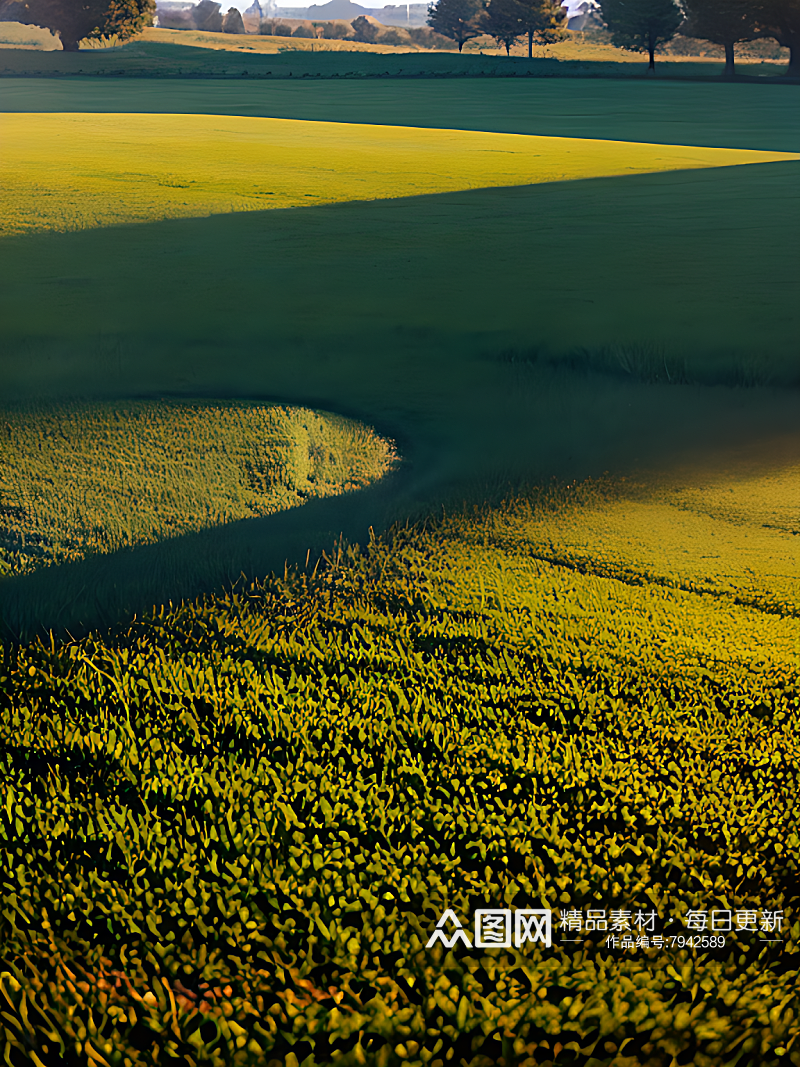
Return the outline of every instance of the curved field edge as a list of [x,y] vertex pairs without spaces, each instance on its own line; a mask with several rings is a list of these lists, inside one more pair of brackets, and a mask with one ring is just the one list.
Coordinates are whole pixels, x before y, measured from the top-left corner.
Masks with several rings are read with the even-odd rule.
[[534,136],[477,131],[320,122],[246,116],[34,113],[0,113],[4,149],[0,171],[6,190],[0,215],[0,235],[21,234],[45,230],[61,231],[164,219],[444,193],[476,188],[502,187],[799,159],[791,153]]
[[244,401],[124,401],[21,404],[0,411],[0,574],[25,574],[42,567],[147,544],[295,507],[312,498],[320,498],[364,488],[392,470],[398,461],[393,445],[358,422],[327,413]]
[[[694,591],[587,572],[542,559],[535,524],[568,525],[583,511],[621,503],[628,491],[611,482],[531,491],[495,509],[477,508],[391,532],[360,549],[342,546],[315,575],[295,573],[144,618],[117,634],[4,649],[2,771],[5,786],[2,951],[6,1054],[139,1064],[181,1054],[191,1063],[236,1064],[516,1064],[643,1064],[764,1064],[781,1055],[798,1064],[798,839],[796,829],[800,679],[797,616]],[[781,933],[731,932],[722,948],[611,951],[596,937],[510,950],[425,949],[435,923],[447,906],[468,923],[475,907],[654,909],[666,932],[684,927],[689,908],[783,913]]]

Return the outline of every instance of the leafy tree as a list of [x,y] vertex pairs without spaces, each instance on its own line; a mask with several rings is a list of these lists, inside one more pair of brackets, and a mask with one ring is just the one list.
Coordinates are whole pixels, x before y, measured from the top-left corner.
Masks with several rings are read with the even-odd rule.
[[800,78],[800,0],[753,0],[757,5],[756,25],[758,37],[772,37],[783,47],[788,48],[790,52],[789,66],[787,76]]
[[374,43],[377,41],[380,31],[366,16],[358,16],[352,22],[353,40],[363,43]]
[[526,32],[523,24],[525,12],[518,0],[490,0],[488,7],[484,13],[480,24],[483,32],[492,37],[500,44],[505,45],[508,56],[512,44]]
[[234,34],[245,34],[245,29],[243,20],[240,10],[232,6],[224,17],[222,27],[222,32]]
[[532,58],[534,41],[540,44],[552,43],[563,39],[565,35],[564,27],[567,17],[566,8],[561,6],[561,0],[518,0],[522,13],[523,32],[528,37],[528,57]]
[[428,25],[437,33],[456,42],[460,53],[467,41],[484,34],[480,24],[484,8],[483,0],[439,0],[429,6]]
[[19,21],[49,29],[60,38],[63,51],[79,51],[79,41],[87,38],[96,39],[115,36],[122,41],[137,35],[146,25],[152,25],[156,5],[154,0],[26,0],[21,5]]
[[633,51],[646,51],[649,56],[649,69],[655,69],[654,57],[656,48],[674,37],[684,17],[674,0],[599,0],[603,18],[612,35],[612,44]]
[[724,76],[733,76],[735,72],[735,61],[734,48],[737,43],[754,39],[757,35],[755,10],[753,0],[684,0],[684,8],[686,20],[681,27],[681,33],[686,36],[714,42],[724,47],[726,60]]

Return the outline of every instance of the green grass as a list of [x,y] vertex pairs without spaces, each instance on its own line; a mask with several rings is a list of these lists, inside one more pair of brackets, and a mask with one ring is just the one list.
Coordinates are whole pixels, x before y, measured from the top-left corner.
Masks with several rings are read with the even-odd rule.
[[[303,405],[360,419],[399,444],[403,470],[365,491],[4,579],[0,736],[3,837],[0,989],[5,1021],[0,1046],[7,1062],[144,1067],[181,1057],[186,1065],[477,1067],[650,1067],[800,1064],[797,834],[800,576],[798,569],[796,162],[486,190],[1,239],[2,396],[177,406],[191,396]],[[105,82],[102,104],[82,80],[5,82],[8,110],[197,111],[797,151],[796,86],[483,81],[336,85]],[[423,948],[445,906],[469,923],[475,907],[656,908],[665,933],[682,932],[688,908],[783,909],[782,944],[764,944],[765,933],[730,933],[723,949],[609,950],[594,936],[541,949],[440,952]],[[363,547],[329,549],[340,530]]]
[[[625,567],[552,559],[594,513],[629,516],[663,488],[605,482],[542,491],[399,531],[335,558],[315,577],[297,574],[145,617],[117,634],[7,650],[3,674],[6,870],[4,874],[5,1050],[33,1049],[46,1062],[84,1062],[86,1043],[109,1063],[151,1064],[173,1055],[208,1064],[400,1064],[451,1061],[481,1067],[562,1063],[616,1066],[624,1046],[627,1063],[666,1067],[678,1056],[702,1067],[741,1064],[798,1063],[797,795],[800,598],[775,606],[741,602],[735,591],[661,582],[629,552]],[[502,906],[656,909],[659,930],[682,933],[688,908],[784,910],[782,944],[766,946],[763,933],[732,933],[718,950],[609,950],[598,935],[518,950],[426,950],[424,946],[445,906],[469,924],[475,907]],[[777,543],[792,534],[759,528],[764,475],[736,489],[742,530]],[[654,547],[663,530],[642,527]],[[705,565],[692,545],[694,577]]]
[[800,151],[800,136],[795,119],[800,91],[797,86],[764,84],[755,89],[748,84],[700,84],[599,81],[588,87],[580,82],[543,80],[533,90],[528,83],[500,79],[487,84],[469,79],[458,82],[381,80],[368,86],[337,81],[321,88],[307,81],[267,84],[116,78],[98,91],[94,79],[77,77],[55,83],[51,78],[7,78],[3,83],[0,112],[55,112],[189,114],[222,114],[482,131],[780,151]]
[[360,489],[386,473],[396,460],[390,445],[353,421],[305,410],[260,405],[138,401],[125,403],[40,405],[0,411],[0,572],[14,574],[161,540],[298,506],[307,499]]
[[7,190],[0,212],[0,233],[7,235],[43,230],[69,230],[188,217],[424,195],[472,188],[520,186],[616,175],[799,161],[800,154],[635,143],[607,140],[510,135],[493,132],[442,130],[230,116],[53,114],[1,114],[0,128],[4,149],[0,178]]

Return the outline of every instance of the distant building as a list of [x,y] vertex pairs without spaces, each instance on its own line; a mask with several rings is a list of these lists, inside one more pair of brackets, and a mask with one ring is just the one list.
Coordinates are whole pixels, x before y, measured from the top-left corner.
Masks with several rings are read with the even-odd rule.
[[159,28],[178,29],[196,29],[193,13],[194,4],[189,0],[157,0],[155,20]]
[[372,12],[373,17],[385,25],[404,27],[421,27],[427,25],[428,13],[428,4],[410,3],[408,4],[388,5],[381,9],[377,9]]
[[275,0],[264,0],[263,6],[258,0],[253,0],[252,5],[243,12],[243,22],[247,33],[258,33],[262,21],[274,17],[276,11]]
[[584,1],[578,7],[575,14],[570,17],[567,22],[567,28],[573,31],[584,32],[596,29],[603,29],[604,25],[597,4]]

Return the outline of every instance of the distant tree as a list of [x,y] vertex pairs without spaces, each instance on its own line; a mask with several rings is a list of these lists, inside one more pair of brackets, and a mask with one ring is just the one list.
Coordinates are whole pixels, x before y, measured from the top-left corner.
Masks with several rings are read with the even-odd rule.
[[789,66],[786,74],[790,77],[800,78],[800,0],[754,0],[757,9],[756,20],[758,38],[770,37],[775,39],[781,47],[789,48],[790,53]]
[[358,42],[365,43],[376,43],[380,32],[379,28],[372,23],[366,16],[358,16],[352,22],[352,39]]
[[484,33],[494,38],[498,44],[504,45],[509,56],[511,44],[526,33],[524,24],[525,12],[519,0],[489,0],[488,6],[482,16],[480,25]]
[[428,24],[435,32],[456,42],[460,53],[467,41],[483,34],[480,24],[485,7],[483,0],[438,0],[438,2],[430,4]]
[[312,28],[302,24],[297,26],[292,33],[292,37],[297,38],[316,38],[316,34]]
[[420,47],[432,49],[442,49],[451,43],[449,39],[440,34],[435,32],[428,26],[421,27],[410,27],[405,31],[411,39],[412,43]]
[[225,15],[223,21],[222,28],[222,32],[233,34],[245,34],[245,29],[243,20],[240,10],[232,6]]
[[210,32],[222,32],[223,26],[223,18],[221,12],[221,4],[211,0],[201,0],[194,8],[192,13],[194,17],[195,26],[199,30]]
[[379,39],[381,44],[393,46],[400,46],[407,45],[409,41],[408,36],[401,30],[392,28],[383,32]]
[[285,23],[276,19],[265,19],[260,22],[259,31],[259,35],[278,36],[291,36],[291,28]]
[[341,40],[345,39],[350,31],[348,24],[338,21],[328,21],[321,23],[323,39],[337,40]]
[[145,26],[152,25],[156,5],[154,0],[26,0],[20,6],[19,19],[26,24],[35,25],[48,29],[60,38],[63,51],[78,51],[81,39],[98,39],[115,36],[122,41],[138,34]]
[[532,58],[534,41],[540,44],[554,43],[564,38],[567,15],[566,8],[561,6],[561,0],[517,0],[522,11],[522,29],[528,40],[528,57]]
[[629,50],[647,52],[649,56],[649,69],[654,69],[655,48],[674,37],[683,19],[682,13],[674,0],[600,0],[602,16],[612,36],[612,44]]
[[729,77],[735,74],[735,59],[734,48],[737,43],[752,40],[757,36],[757,12],[754,8],[753,0],[682,0],[686,19],[679,29],[683,36],[709,41],[724,46],[726,59],[724,75]]

